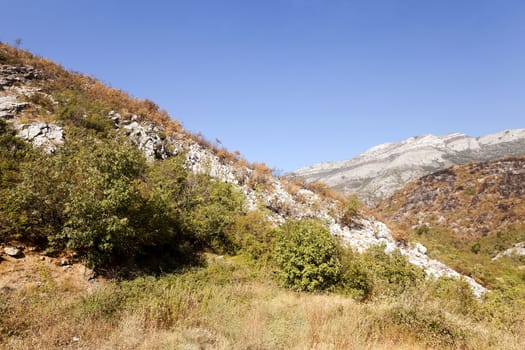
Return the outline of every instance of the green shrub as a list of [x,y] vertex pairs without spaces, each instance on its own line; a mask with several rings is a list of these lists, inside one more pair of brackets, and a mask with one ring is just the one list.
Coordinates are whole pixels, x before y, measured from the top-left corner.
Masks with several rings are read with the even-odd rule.
[[388,314],[391,322],[414,334],[417,339],[425,343],[430,347],[464,348],[468,334],[467,328],[457,322],[441,309],[429,308],[422,306],[407,304],[402,304],[392,308]]
[[362,206],[362,203],[356,194],[351,194],[348,198],[343,205],[341,220],[343,224],[351,227],[354,223],[355,218],[358,216],[359,211]]
[[342,258],[342,278],[337,288],[343,292],[347,293],[361,300],[367,300],[373,297],[386,296],[397,296],[417,286],[424,281],[425,276],[423,271],[419,268],[409,263],[406,257],[402,255],[398,250],[390,254],[385,254],[383,245],[378,245],[370,248],[365,252],[361,254],[354,253],[349,249],[343,249],[341,254]]
[[225,183],[212,179],[204,175],[196,175],[198,186],[197,188],[198,192],[194,192],[193,197],[195,202],[189,213],[187,214],[186,229],[192,231],[202,246],[220,254],[227,253],[234,253],[235,249],[232,239],[228,234],[228,228],[242,212],[242,207],[244,200],[242,193],[231,184]]
[[455,313],[466,315],[474,315],[479,312],[480,302],[476,299],[468,282],[459,279],[442,277],[430,283],[432,296],[440,300],[442,306]]
[[88,97],[82,89],[78,88],[72,88],[56,94],[55,98],[59,103],[54,112],[58,120],[62,121],[70,126],[87,129],[104,136],[114,128],[110,119],[106,117],[111,109],[106,103]]
[[277,232],[277,240],[275,250],[275,259],[281,270],[280,275],[283,285],[301,291],[316,291],[325,289],[334,285],[339,281],[341,269],[336,242],[326,227],[321,222],[313,220],[306,220],[296,221],[290,220],[283,224]]
[[247,255],[255,260],[266,262],[270,259],[271,248],[273,243],[274,231],[272,226],[265,213],[259,210],[255,210],[243,215],[237,216],[233,224],[228,228],[229,236],[231,237],[238,252]]

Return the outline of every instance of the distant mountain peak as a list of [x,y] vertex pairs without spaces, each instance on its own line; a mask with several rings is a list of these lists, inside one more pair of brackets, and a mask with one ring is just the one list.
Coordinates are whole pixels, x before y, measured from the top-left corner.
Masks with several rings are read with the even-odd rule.
[[462,133],[454,133],[438,136],[430,134],[411,137],[403,141],[386,143],[372,147],[362,154],[348,160],[333,162],[326,162],[303,168],[294,172],[293,176],[304,178],[307,182],[320,181],[324,182],[332,188],[345,194],[356,193],[369,205],[374,205],[403,187],[408,183],[420,177],[449,167],[453,165],[477,161],[491,160],[505,157],[525,155],[525,129],[513,129],[479,137],[472,137]]

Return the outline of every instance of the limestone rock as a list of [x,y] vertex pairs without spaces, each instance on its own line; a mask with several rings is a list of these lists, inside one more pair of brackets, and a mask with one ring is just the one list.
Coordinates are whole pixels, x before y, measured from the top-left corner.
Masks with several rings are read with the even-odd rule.
[[383,223],[372,219],[362,219],[361,225],[361,229],[350,229],[347,227],[342,227],[334,222],[331,224],[330,228],[333,235],[342,237],[348,244],[351,247],[359,252],[363,252],[372,247],[378,245],[384,245],[384,250],[387,254],[397,250],[402,254],[406,256],[409,262],[423,269],[428,276],[434,278],[444,277],[461,278],[468,282],[474,294],[479,298],[488,290],[482,286],[470,277],[462,275],[441,262],[430,258],[426,254],[426,247],[418,243],[414,248],[410,248],[399,242],[396,242],[387,226]]
[[35,122],[30,124],[15,124],[15,126],[18,130],[18,136],[37,147],[41,147],[48,153],[55,153],[57,145],[63,144],[64,131],[60,126],[49,123]]
[[525,242],[519,242],[521,243],[514,244],[514,246],[504,251],[497,254],[492,260],[496,260],[505,257],[509,257],[514,255],[519,256],[525,256]]
[[0,90],[8,88],[13,86],[17,84],[23,83],[29,80],[37,79],[41,77],[41,72],[33,67],[29,66],[18,66],[4,65],[0,65]]
[[16,114],[21,111],[30,104],[26,102],[18,102],[17,97],[13,95],[8,95],[6,96],[0,96],[0,118],[9,119],[13,118]]
[[17,258],[21,257],[23,254],[21,249],[13,247],[5,247],[4,250],[5,254],[12,257]]
[[[133,118],[124,122],[123,128],[127,131],[127,135],[136,146],[143,151],[146,157],[151,160],[156,159],[166,159],[169,155],[169,153],[164,142],[160,136],[162,130],[158,127],[151,123],[140,123],[136,120],[139,118]],[[120,121],[120,115],[114,113],[111,117],[115,124],[118,125],[117,120]]]

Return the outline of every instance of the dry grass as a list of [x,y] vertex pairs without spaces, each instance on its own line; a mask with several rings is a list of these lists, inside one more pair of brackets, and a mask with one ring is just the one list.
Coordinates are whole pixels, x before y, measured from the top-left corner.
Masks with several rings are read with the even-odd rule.
[[333,190],[326,184],[322,182],[317,181],[317,182],[306,183],[305,188],[317,194],[323,198],[336,201],[342,203],[346,201],[346,199],[344,195]]
[[[0,293],[0,348],[7,349],[299,349],[411,349],[446,348],[477,349],[523,349],[523,331],[517,334],[505,333],[483,323],[475,323],[462,315],[442,313],[444,325],[434,331],[424,320],[443,308],[421,298],[392,301],[386,300],[363,304],[343,296],[302,294],[281,289],[240,259],[209,259],[210,266],[160,278],[149,277],[121,283],[103,282],[90,293],[81,282],[48,273],[44,267],[38,277],[40,284],[28,283],[13,291]],[[452,339],[452,343],[441,341],[440,332],[445,332],[455,326],[463,335]],[[414,307],[422,316],[409,318]],[[78,343],[72,340],[78,336]]]

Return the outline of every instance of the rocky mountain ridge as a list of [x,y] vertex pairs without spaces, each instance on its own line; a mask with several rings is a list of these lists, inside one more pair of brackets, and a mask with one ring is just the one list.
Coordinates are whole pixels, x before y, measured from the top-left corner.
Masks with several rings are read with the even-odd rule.
[[[429,276],[440,276],[461,277],[458,273],[445,265],[428,257],[425,248],[420,245],[413,246],[395,239],[388,227],[374,218],[361,215],[355,218],[352,227],[343,224],[337,214],[337,200],[323,197],[305,188],[290,189],[290,184],[274,177],[265,169],[259,168],[231,155],[225,156],[212,147],[181,130],[170,131],[166,125],[150,119],[144,114],[116,111],[112,111],[102,118],[112,123],[114,128],[125,134],[150,160],[166,158],[174,154],[183,153],[186,158],[186,166],[194,172],[207,173],[213,177],[237,185],[246,196],[246,211],[262,206],[268,209],[272,219],[277,224],[289,219],[314,218],[327,222],[333,235],[342,237],[348,245],[361,252],[374,245],[383,244],[387,253],[397,249],[408,257],[409,261],[423,268]],[[14,125],[18,132],[18,136],[51,153],[70,137],[67,130],[61,125],[59,120],[53,120],[46,112],[46,106],[37,102],[43,100],[56,102],[54,96],[40,87],[39,81],[47,74],[33,66],[8,64],[0,67],[0,81],[8,81],[0,88],[0,104],[4,118]],[[464,276],[477,296],[482,295],[486,289],[470,278]],[[38,94],[39,99],[30,99],[33,94]],[[91,116],[81,115],[80,121]],[[24,113],[32,109],[33,113]]]
[[416,180],[422,176],[436,172],[457,164],[490,160],[505,157],[525,155],[525,129],[514,129],[475,138],[464,134],[456,133],[440,136],[429,135],[413,137],[400,142],[388,143],[376,146],[356,157],[345,161],[321,163],[295,171],[292,176],[304,178],[307,182],[322,181],[332,188],[345,194],[355,193],[365,202],[369,205],[373,205],[390,196],[410,182]]

